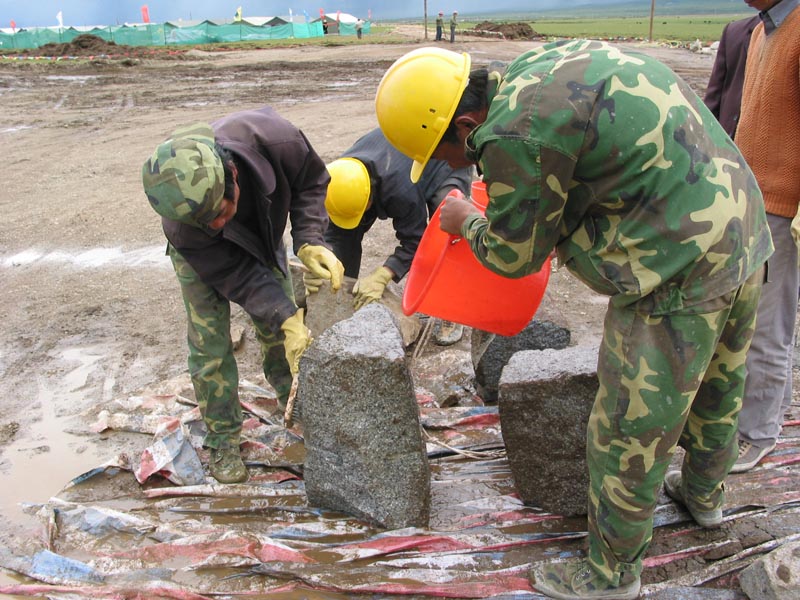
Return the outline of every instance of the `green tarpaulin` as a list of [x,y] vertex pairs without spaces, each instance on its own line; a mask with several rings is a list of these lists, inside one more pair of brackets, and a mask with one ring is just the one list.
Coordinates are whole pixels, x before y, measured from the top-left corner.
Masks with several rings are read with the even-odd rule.
[[[307,23],[294,23],[284,22],[280,19],[273,19],[270,25],[256,26],[243,21],[220,24],[209,21],[183,26],[173,23],[132,25],[87,28],[36,28],[20,30],[12,34],[0,32],[0,50],[36,48],[49,43],[68,43],[78,36],[84,34],[91,34],[120,45],[137,46],[199,44],[279,39],[323,37],[322,21]],[[355,35],[355,24],[340,23],[339,35]],[[369,23],[364,23],[363,33],[369,33]]]

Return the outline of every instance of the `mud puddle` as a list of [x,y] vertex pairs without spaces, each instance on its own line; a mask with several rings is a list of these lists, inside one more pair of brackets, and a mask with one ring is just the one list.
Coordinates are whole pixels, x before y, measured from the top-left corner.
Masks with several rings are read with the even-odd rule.
[[[105,351],[99,347],[63,349],[59,358],[66,364],[75,365],[60,380],[54,381],[42,378],[37,382],[38,392],[36,401],[41,407],[41,419],[34,424],[30,434],[9,443],[5,450],[5,456],[10,466],[0,471],[0,487],[3,491],[0,510],[7,520],[19,524],[30,520],[23,509],[26,504],[46,502],[62,488],[70,479],[95,467],[106,460],[99,448],[87,442],[87,437],[68,433],[76,427],[75,417],[66,417],[58,415],[55,406],[78,406],[85,401],[83,391]],[[109,390],[113,385],[113,380],[106,380],[104,384]]]
[[146,267],[159,266],[171,269],[169,261],[165,254],[163,245],[159,245],[130,250],[114,247],[103,247],[86,249],[77,251],[71,250],[44,250],[36,248],[30,248],[15,253],[2,259],[1,266],[6,267],[17,267],[35,264],[48,265],[65,265],[78,268],[119,267]]

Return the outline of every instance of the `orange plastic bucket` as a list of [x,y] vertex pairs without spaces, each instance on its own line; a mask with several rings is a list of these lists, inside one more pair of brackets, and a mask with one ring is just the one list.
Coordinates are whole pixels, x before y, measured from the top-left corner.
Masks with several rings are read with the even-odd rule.
[[[485,331],[507,336],[516,335],[529,323],[540,304],[548,282],[551,269],[549,256],[539,272],[517,279],[502,277],[480,264],[473,254],[468,242],[460,237],[451,235],[441,230],[438,208],[428,225],[417,250],[408,274],[402,301],[403,312],[408,315],[418,312]],[[484,182],[472,183],[472,202],[483,214],[488,200]]]

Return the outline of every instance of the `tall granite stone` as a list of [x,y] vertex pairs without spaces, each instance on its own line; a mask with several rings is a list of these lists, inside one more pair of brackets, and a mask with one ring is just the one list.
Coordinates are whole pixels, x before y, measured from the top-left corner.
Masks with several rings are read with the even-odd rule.
[[513,355],[518,352],[528,350],[563,349],[570,344],[570,330],[554,321],[534,319],[516,336],[500,336],[477,330],[472,330],[471,345],[472,360],[475,373],[477,394],[486,402],[498,402],[498,386],[502,371]]
[[390,311],[382,305],[371,304],[325,330],[307,350],[301,360],[298,393],[301,400],[306,452],[304,476],[309,505],[345,512],[385,528],[424,527],[428,524],[430,508],[430,470],[421,431],[415,393],[400,334]]
[[586,463],[586,434],[588,419],[599,385],[596,372],[598,348],[593,346],[576,346],[560,350],[525,351],[514,354],[502,373],[499,386],[499,416],[508,459],[517,490],[524,503],[553,513],[567,516],[587,514],[588,473]]

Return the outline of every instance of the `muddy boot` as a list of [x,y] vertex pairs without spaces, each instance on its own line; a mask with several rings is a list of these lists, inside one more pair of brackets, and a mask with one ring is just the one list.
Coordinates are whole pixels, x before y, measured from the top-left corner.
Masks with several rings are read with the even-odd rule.
[[238,445],[230,445],[217,449],[212,447],[209,462],[210,473],[215,479],[221,483],[234,483],[246,481],[248,477],[247,471],[241,457]]
[[573,560],[558,562],[534,564],[530,571],[530,579],[536,591],[549,597],[568,600],[592,599],[605,600],[633,600],[638,598],[641,584],[640,578],[629,573],[623,575],[622,580],[619,585],[613,585],[605,580],[591,566],[586,559]]
[[433,331],[435,343],[440,346],[449,346],[461,341],[463,334],[463,325],[449,321],[437,320],[434,325],[434,331]]
[[687,492],[686,486],[683,485],[682,475],[681,471],[670,471],[665,477],[664,488],[667,495],[674,500],[686,507],[688,511],[697,524],[705,528],[711,529],[720,527],[723,521],[722,502],[715,506],[708,506],[692,498]]

